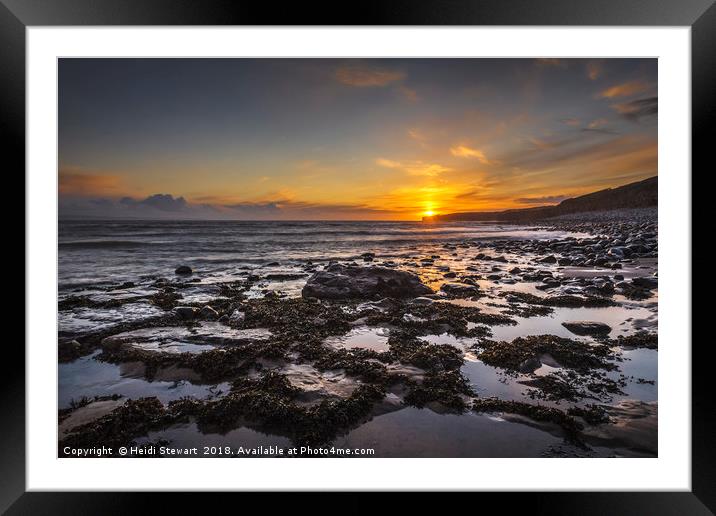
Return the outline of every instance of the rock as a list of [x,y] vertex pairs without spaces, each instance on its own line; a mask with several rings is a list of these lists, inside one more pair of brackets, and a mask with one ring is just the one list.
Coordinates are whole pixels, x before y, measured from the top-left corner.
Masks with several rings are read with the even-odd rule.
[[557,262],[557,258],[553,255],[549,255],[537,260],[541,263],[555,263]]
[[58,342],[58,358],[60,362],[70,362],[75,360],[83,355],[82,346],[77,340],[73,340],[69,341]]
[[446,272],[443,276],[446,278],[454,278],[458,275],[456,273],[451,271],[452,272]]
[[193,319],[196,315],[197,309],[193,307],[185,306],[178,306],[173,309],[173,311],[180,319],[185,320],[189,320]]
[[361,253],[361,258],[366,262],[370,262],[374,260],[375,256],[375,254],[371,252],[367,252],[362,254]]
[[205,319],[214,320],[218,319],[219,315],[218,312],[208,305],[205,305],[200,311],[200,316]]
[[412,273],[378,266],[370,267],[351,267],[338,264],[329,265],[325,270],[314,273],[308,280],[302,291],[302,297],[307,298],[311,297],[321,299],[366,299],[378,297],[409,298],[433,293],[432,289],[422,283],[417,275]]
[[425,297],[417,297],[411,301],[412,306],[413,305],[420,306],[428,306],[433,304],[435,300]]
[[650,290],[658,287],[658,279],[653,277],[637,277],[633,278],[631,282],[634,286]]
[[246,314],[238,309],[235,309],[229,317],[228,321],[230,326],[238,326],[242,325],[245,320]]
[[386,312],[396,308],[396,304],[392,300],[388,298],[384,298],[379,301],[373,301],[362,304],[358,306],[359,309],[363,308],[368,309],[374,309],[382,312]]
[[465,297],[471,297],[479,294],[479,288],[476,286],[457,283],[446,283],[441,286],[441,290],[451,296],[464,298]]
[[182,265],[175,269],[175,274],[180,275],[190,275],[194,272],[193,271],[190,266]]
[[566,321],[561,324],[571,332],[577,335],[583,336],[588,335],[594,335],[601,336],[608,335],[611,331],[611,327],[605,323],[590,321]]
[[618,259],[622,259],[624,258],[626,254],[625,252],[625,248],[621,247],[613,247],[609,249],[608,254],[617,258]]

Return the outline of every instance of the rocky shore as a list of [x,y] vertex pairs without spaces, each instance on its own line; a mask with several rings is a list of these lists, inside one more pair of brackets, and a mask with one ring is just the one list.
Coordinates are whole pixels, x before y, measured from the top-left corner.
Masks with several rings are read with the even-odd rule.
[[[417,247],[413,253],[399,258],[381,256],[381,249],[367,249],[359,259],[337,262],[267,263],[241,272],[241,278],[228,281],[206,277],[183,262],[159,277],[139,277],[134,281],[79,288],[59,300],[60,323],[58,353],[61,375],[74,376],[65,396],[71,400],[59,408],[60,452],[67,447],[150,445],[171,440],[172,431],[192,426],[194,433],[227,435],[242,427],[298,445],[324,446],[359,435],[353,431],[409,407],[464,418],[490,416],[517,427],[536,428],[564,443],[543,452],[547,455],[576,454],[580,456],[655,455],[658,252],[657,222],[654,210],[573,216],[535,223],[532,230],[560,230],[571,235],[556,239],[524,238],[466,239]],[[132,379],[132,392],[119,381],[81,382],[92,373]],[[653,422],[653,433],[624,431],[636,420]]]

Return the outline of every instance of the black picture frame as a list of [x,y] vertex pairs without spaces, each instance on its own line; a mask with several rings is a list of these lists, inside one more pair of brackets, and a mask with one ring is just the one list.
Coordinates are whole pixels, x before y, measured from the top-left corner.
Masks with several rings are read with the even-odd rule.
[[[0,106],[4,164],[8,174],[25,169],[25,28],[34,26],[121,25],[458,25],[691,26],[692,76],[692,170],[713,168],[709,154],[716,110],[716,7],[713,0],[427,0],[362,0],[351,9],[346,3],[285,3],[220,0],[0,0]],[[695,342],[692,348],[692,488],[691,492],[591,493],[510,493],[507,508],[548,514],[712,514],[716,509],[716,473],[713,438],[716,433],[709,381],[712,375],[711,341]],[[0,376],[4,437],[0,442],[0,510],[13,514],[116,514],[149,509],[146,498],[160,499],[163,511],[171,511],[173,505],[186,508],[186,496],[175,493],[158,495],[123,493],[27,493],[25,487],[25,352],[13,338],[4,343],[7,365]],[[340,502],[349,511],[371,510],[372,502],[351,494]],[[409,512],[411,504],[423,504],[422,496],[414,496],[401,508]],[[709,267],[699,257],[692,254],[692,269]],[[273,511],[283,503],[283,498],[271,496]],[[500,494],[483,493],[476,496],[493,499]],[[693,304],[695,315],[708,308]],[[692,208],[692,219],[696,224],[698,212]],[[223,500],[230,494],[211,495]],[[694,197],[691,206],[702,206]]]

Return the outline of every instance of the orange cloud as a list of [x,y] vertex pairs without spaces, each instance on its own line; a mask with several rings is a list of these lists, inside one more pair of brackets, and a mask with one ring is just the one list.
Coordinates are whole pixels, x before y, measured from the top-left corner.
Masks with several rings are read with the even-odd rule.
[[401,80],[405,78],[405,74],[402,72],[385,69],[361,67],[352,66],[350,67],[342,67],[335,71],[335,76],[338,81],[344,84],[357,87],[382,87]]
[[122,181],[120,177],[113,175],[107,175],[60,170],[58,185],[60,195],[71,196],[116,196],[122,194]]
[[387,168],[402,168],[402,164],[398,162],[395,161],[382,158],[379,158],[375,160],[377,165]]
[[409,129],[407,132],[408,136],[412,139],[421,142],[425,140],[426,138],[424,134],[418,129]]
[[650,86],[645,82],[636,80],[613,86],[601,92],[599,96],[603,98],[611,98],[631,96],[641,93],[648,90]]
[[465,158],[474,158],[478,159],[481,163],[486,164],[490,164],[486,156],[482,150],[476,149],[463,145],[459,145],[451,148],[450,147],[450,151],[453,156]]
[[410,175],[417,176],[429,176],[433,177],[445,172],[452,170],[437,163],[427,163],[420,161],[412,161],[405,163],[400,162],[383,158],[376,159],[376,164],[383,167],[387,168],[403,170]]

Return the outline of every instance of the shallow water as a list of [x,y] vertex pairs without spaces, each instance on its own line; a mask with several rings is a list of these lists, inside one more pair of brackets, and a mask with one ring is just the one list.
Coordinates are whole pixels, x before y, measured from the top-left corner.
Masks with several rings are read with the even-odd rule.
[[332,337],[326,340],[324,344],[338,348],[347,349],[359,348],[368,349],[379,352],[389,351],[388,339],[389,337],[389,328],[377,327],[360,326],[353,329],[345,335],[338,337]]
[[618,307],[594,308],[555,308],[553,313],[545,316],[524,318],[525,317],[513,317],[518,322],[515,326],[505,325],[492,327],[493,337],[496,340],[511,341],[515,338],[531,335],[551,334],[576,340],[590,340],[582,336],[576,335],[563,326],[562,322],[573,321],[588,321],[601,322],[610,326],[611,330],[608,336],[614,339],[620,335],[629,335],[635,333],[638,329],[627,319],[644,319],[655,318],[656,314],[648,309],[640,306],[616,306]]
[[336,446],[351,448],[373,448],[379,457],[538,457],[545,453],[549,447],[563,442],[559,437],[523,424],[510,422],[498,417],[469,413],[463,415],[439,414],[431,410],[408,407],[403,409],[378,416],[334,442]]
[[[201,433],[194,422],[174,426],[158,432],[151,432],[145,437],[136,440],[138,444],[150,444],[160,440],[169,442],[168,446],[174,448],[197,448],[200,454],[204,452],[204,447],[231,447],[235,449],[242,447],[247,449],[271,446],[286,449],[292,446],[291,441],[286,437],[268,434],[246,427],[240,427],[225,433],[206,431]],[[216,457],[220,456],[217,451],[209,451],[210,456]],[[262,456],[272,456],[270,453]]]
[[215,385],[196,385],[186,381],[156,381],[150,382],[137,378],[122,375],[119,366],[102,362],[95,359],[96,354],[81,358],[71,363],[59,364],[58,368],[59,384],[59,393],[58,402],[59,408],[67,408],[72,400],[79,401],[83,396],[90,397],[117,394],[127,398],[136,399],[144,397],[155,396],[164,403],[189,396],[201,399],[212,398],[229,391],[230,384],[226,383]]

